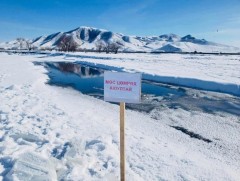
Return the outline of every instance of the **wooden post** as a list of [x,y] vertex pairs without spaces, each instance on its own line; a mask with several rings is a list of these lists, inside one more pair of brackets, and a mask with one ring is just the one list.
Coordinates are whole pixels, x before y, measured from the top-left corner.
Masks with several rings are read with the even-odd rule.
[[120,179],[121,181],[125,181],[125,131],[124,133],[125,125],[125,102],[121,102],[120,105]]

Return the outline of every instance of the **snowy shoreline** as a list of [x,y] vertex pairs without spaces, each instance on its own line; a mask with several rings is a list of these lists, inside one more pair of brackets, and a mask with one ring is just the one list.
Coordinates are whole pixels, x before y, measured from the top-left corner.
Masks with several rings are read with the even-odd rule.
[[108,55],[96,53],[68,53],[66,54],[62,54],[59,58],[53,54],[53,58],[48,59],[51,61],[70,61],[74,61],[84,64],[101,68],[119,71],[138,72],[143,73],[143,78],[147,80],[157,81],[158,82],[195,88],[205,90],[232,94],[233,95],[240,96],[240,55],[206,55],[162,54],[158,55],[150,54],[110,54]]

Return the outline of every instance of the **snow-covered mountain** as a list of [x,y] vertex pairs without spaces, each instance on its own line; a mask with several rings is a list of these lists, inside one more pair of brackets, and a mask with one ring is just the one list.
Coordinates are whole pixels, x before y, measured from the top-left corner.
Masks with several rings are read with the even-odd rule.
[[[114,42],[118,44],[121,47],[120,50],[126,52],[134,52],[138,51],[153,52],[195,52],[193,51],[202,52],[207,52],[211,53],[215,52],[230,53],[235,53],[240,52],[240,48],[210,42],[204,39],[198,39],[190,35],[187,35],[183,37],[173,34],[166,34],[158,36],[147,36],[145,37],[124,35],[119,33],[115,33],[111,31],[89,27],[83,26],[67,32],[60,32],[56,33],[46,36],[41,36],[35,39],[31,40],[32,45],[38,49],[58,49],[60,43],[64,37],[70,37],[71,41],[76,43],[79,49],[96,50],[96,46],[100,41],[104,44]],[[0,48],[9,49],[19,49],[20,45],[19,41],[16,40],[9,42],[0,43]],[[24,44],[22,42],[22,48],[24,48]]]

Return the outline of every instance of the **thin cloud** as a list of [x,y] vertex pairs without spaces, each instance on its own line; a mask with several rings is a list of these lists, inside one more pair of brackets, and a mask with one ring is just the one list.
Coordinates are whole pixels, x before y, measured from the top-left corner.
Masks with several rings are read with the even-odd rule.
[[147,1],[142,1],[139,3],[133,6],[134,5],[129,3],[123,4],[123,5],[108,9],[98,16],[98,19],[101,20],[106,20],[113,19],[113,17],[117,19],[122,18],[126,19],[136,15],[137,13],[139,19],[143,13],[144,13],[145,8],[146,9],[157,1],[155,0],[149,0]]
[[11,28],[24,30],[29,31],[29,30],[32,31],[30,30],[35,31],[56,31],[55,29],[43,28],[42,27],[30,26],[25,24],[12,22],[0,21],[0,25],[3,27],[6,26]]

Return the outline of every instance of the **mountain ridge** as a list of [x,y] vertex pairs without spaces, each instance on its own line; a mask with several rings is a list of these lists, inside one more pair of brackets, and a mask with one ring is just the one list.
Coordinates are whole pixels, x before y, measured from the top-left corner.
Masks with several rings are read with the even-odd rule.
[[[193,52],[214,53],[218,52],[227,53],[236,53],[240,52],[240,48],[235,47],[216,43],[208,41],[204,39],[198,39],[189,34],[185,36],[181,37],[173,33],[156,36],[143,36],[125,35],[121,33],[115,33],[108,30],[85,26],[81,26],[72,30],[64,32],[59,32],[55,33],[45,36],[40,36],[36,38],[28,41],[32,44],[31,45],[38,49],[49,49],[54,50],[58,49],[62,39],[67,36],[76,44],[78,49],[85,50],[97,50],[97,45],[100,41],[104,44],[111,43],[117,43],[121,49],[118,50],[125,52],[189,52]],[[20,43],[16,40],[9,42],[5,42],[0,44],[0,48],[5,49],[20,49]]]

